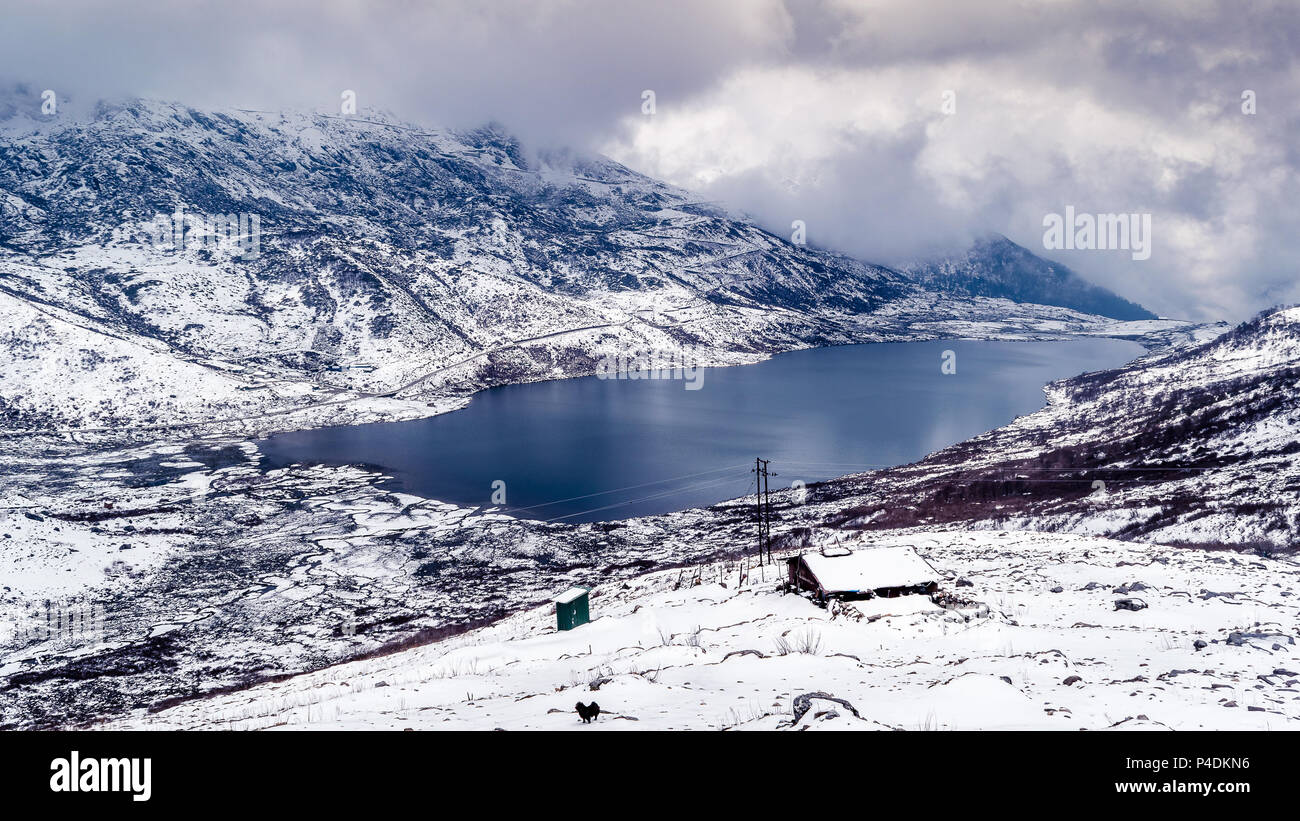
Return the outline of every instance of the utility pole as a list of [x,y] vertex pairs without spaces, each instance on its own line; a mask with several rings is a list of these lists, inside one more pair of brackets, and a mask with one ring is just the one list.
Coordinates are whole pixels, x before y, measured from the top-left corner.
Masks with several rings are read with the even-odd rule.
[[758,534],[758,552],[761,564],[765,561],[764,555],[765,549],[768,561],[771,557],[771,539],[770,535],[771,513],[770,498],[768,494],[768,460],[756,458],[755,476],[756,500],[756,509],[758,516],[759,527]]
[[765,460],[764,464],[763,481],[764,502],[766,514],[766,541],[767,559],[769,563],[772,561],[772,544],[771,535],[772,511],[768,487],[768,474]]

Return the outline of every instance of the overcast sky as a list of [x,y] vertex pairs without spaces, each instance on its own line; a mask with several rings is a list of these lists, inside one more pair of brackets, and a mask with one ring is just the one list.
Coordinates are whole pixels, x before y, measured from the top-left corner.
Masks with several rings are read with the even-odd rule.
[[[886,264],[965,242],[978,232],[997,231],[1162,314],[1199,319],[1240,319],[1271,304],[1300,301],[1296,261],[1300,246],[1300,66],[1300,10],[1294,2],[1066,2],[1062,0],[537,0],[438,2],[259,2],[27,3],[0,0],[0,77],[82,98],[139,94],[199,105],[337,110],[342,89],[355,90],[360,108],[380,108],[411,121],[459,128],[499,120],[533,147],[566,145],[602,151],[635,169],[697,191],[756,217],[767,228],[788,236],[793,219],[806,222],[809,242]],[[1137,262],[1125,251],[1046,251],[1042,218],[1071,205],[1080,213],[1152,214],[1151,257]],[[642,113],[644,90],[655,91],[655,113]],[[1242,112],[1245,90],[1254,91],[1255,114]]]

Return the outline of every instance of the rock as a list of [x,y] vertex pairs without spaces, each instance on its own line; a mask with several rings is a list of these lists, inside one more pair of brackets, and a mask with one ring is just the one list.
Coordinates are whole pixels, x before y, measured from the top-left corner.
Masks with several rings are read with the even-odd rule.
[[[1263,640],[1270,639],[1287,638],[1288,643],[1293,644],[1295,639],[1289,637],[1281,636],[1275,633],[1232,631],[1226,641],[1226,643],[1233,646],[1244,646],[1251,640]],[[1272,647],[1275,651],[1283,649],[1281,644],[1274,641]]]
[[1012,679],[1008,676],[1000,676],[1000,679],[1010,685],[1013,684]]
[[1082,681],[1081,677],[1077,675],[1071,675],[1063,680],[1062,683],[1065,686],[1071,686],[1076,683]]
[[1238,706],[1237,702],[1234,700],[1226,702],[1221,706],[1234,708]]
[[1080,589],[1084,591],[1089,591],[1099,589],[1104,586],[1096,582],[1090,582]]
[[381,680],[374,685],[375,688],[387,687],[390,685],[385,681]]
[[845,708],[857,718],[861,718],[857,709],[846,700],[835,697],[827,693],[818,691],[799,695],[793,699],[793,719],[792,724],[797,724],[811,708],[813,699],[819,699],[835,703]]
[[1116,611],[1120,610],[1139,611],[1148,607],[1147,603],[1143,600],[1138,598],[1125,598],[1114,601],[1114,608]]
[[1262,712],[1266,710],[1262,707],[1254,706],[1248,706],[1247,709],[1252,712]]
[[974,584],[969,580],[963,577],[957,579],[954,586],[961,587],[970,587]]
[[1199,651],[1203,649],[1208,646],[1204,640],[1198,639],[1194,641],[1193,646],[1196,651]]
[[760,651],[753,649],[744,649],[740,650],[734,650],[727,653],[721,661],[725,662],[733,656],[753,655],[759,658],[768,658],[765,654]]
[[1149,590],[1149,587],[1140,581],[1136,581],[1129,584],[1122,585],[1113,589],[1112,592],[1118,594],[1127,594],[1133,592],[1137,592]]
[[1200,599],[1207,600],[1217,597],[1232,599],[1237,596],[1237,592],[1229,592],[1223,593],[1211,591],[1203,588],[1200,592]]
[[1063,587],[1058,585],[1050,589],[1050,592],[1055,593],[1063,593]]

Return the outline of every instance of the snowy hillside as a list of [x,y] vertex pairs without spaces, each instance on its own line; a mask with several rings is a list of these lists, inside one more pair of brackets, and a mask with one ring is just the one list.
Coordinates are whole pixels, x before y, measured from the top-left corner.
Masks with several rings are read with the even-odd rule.
[[791,504],[783,493],[783,511],[789,526],[809,522],[856,528],[882,528],[941,523],[1063,531],[1153,542],[1216,546],[1224,544],[1274,550],[1293,547],[1300,532],[1300,469],[1295,431],[1300,429],[1300,308],[1273,310],[1209,342],[1137,361],[1120,369],[1067,379],[1047,386],[1048,406],[1009,425],[941,451],[913,465],[859,477],[846,477],[811,489],[810,505]]
[[[823,609],[803,597],[779,592],[776,567],[753,570],[749,585],[739,585],[735,562],[663,572],[597,587],[591,605],[594,622],[564,633],[556,632],[552,607],[541,607],[443,642],[184,704],[153,714],[138,713],[108,725],[112,729],[543,729],[549,730],[782,729],[1300,729],[1300,662],[1295,637],[1300,624],[1300,604],[1292,593],[1300,572],[1295,560],[1267,560],[1071,536],[1013,533],[878,533],[873,543],[914,545],[948,576],[943,586],[979,603],[962,614],[937,607],[925,595],[880,599]],[[580,723],[574,703],[597,701],[603,713],[592,724]],[[1139,596],[1148,606],[1136,612],[1115,607],[1115,600]]]
[[[713,205],[605,159],[564,153],[533,154],[495,126],[467,133],[421,129],[384,116],[198,110],[175,104],[135,100],[42,119],[38,99],[15,91],[0,106],[0,309],[6,333],[0,351],[0,425],[12,430],[152,430],[226,419],[225,429],[251,431],[428,415],[462,404],[466,395],[485,386],[591,373],[604,355],[640,349],[716,365],[753,362],[774,352],[816,345],[957,335],[1018,338],[1125,332],[1099,316],[919,286],[895,271],[791,243]],[[224,244],[209,243],[223,214],[235,218]],[[1175,331],[1187,323],[1163,322],[1154,331]]]

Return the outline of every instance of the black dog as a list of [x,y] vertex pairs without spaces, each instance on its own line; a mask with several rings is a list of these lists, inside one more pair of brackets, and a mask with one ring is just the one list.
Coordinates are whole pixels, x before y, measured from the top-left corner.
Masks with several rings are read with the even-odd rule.
[[594,701],[589,705],[585,705],[581,702],[576,703],[576,709],[583,723],[588,723],[597,718],[600,713],[600,706]]

